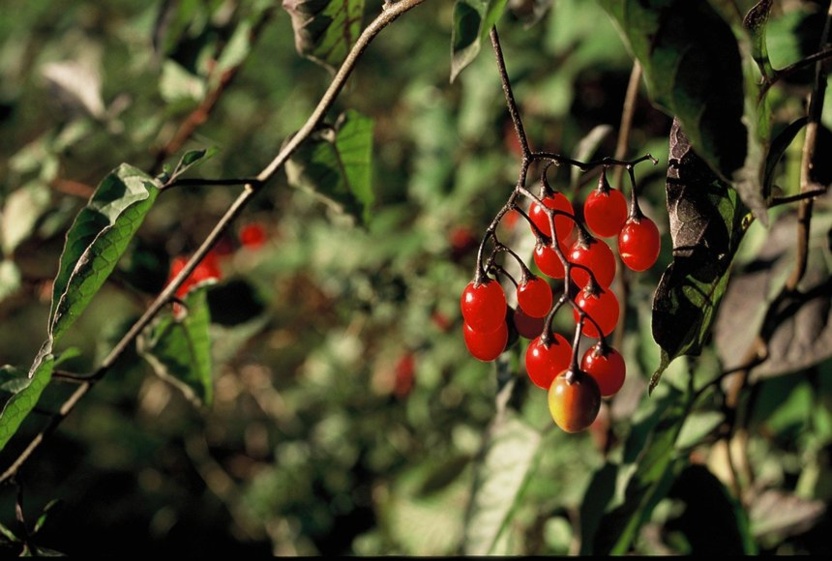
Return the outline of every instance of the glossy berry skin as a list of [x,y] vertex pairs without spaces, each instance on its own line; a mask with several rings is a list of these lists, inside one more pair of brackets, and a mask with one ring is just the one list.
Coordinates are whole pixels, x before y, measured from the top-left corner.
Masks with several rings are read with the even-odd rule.
[[[555,250],[549,244],[543,243],[537,243],[534,250],[533,259],[539,270],[544,274],[552,279],[559,280],[565,278],[565,269],[563,263]],[[564,255],[567,253],[567,249],[561,248]]]
[[463,335],[466,346],[471,355],[481,361],[486,362],[490,362],[496,359],[505,349],[508,343],[509,333],[507,324],[504,320],[497,328],[489,332],[477,331],[473,329],[467,323],[463,324]]
[[587,429],[596,419],[600,410],[601,400],[600,390],[596,381],[589,375],[579,370],[572,371],[564,370],[555,377],[548,391],[548,405],[550,413],[556,425],[566,432],[575,433]]
[[582,288],[588,284],[590,279],[590,273],[584,267],[588,268],[592,273],[596,282],[603,288],[610,287],[615,277],[616,269],[616,261],[612,250],[606,242],[593,238],[586,240],[579,240],[574,243],[567,255],[568,262],[582,266],[574,266],[569,269],[573,281]]
[[605,347],[599,342],[587,349],[581,361],[581,369],[594,378],[598,384],[602,397],[609,397],[617,393],[623,385],[626,377],[626,364],[620,352],[611,347]]
[[464,321],[472,330],[484,332],[492,332],[501,324],[505,324],[507,305],[505,294],[500,283],[492,279],[486,279],[478,284],[474,281],[469,282],[463,291],[460,304]]
[[527,348],[525,356],[525,364],[527,373],[532,382],[540,388],[548,390],[557,374],[568,368],[571,360],[572,346],[563,336],[557,333],[553,333],[548,346],[544,344],[540,336],[536,337]]
[[[580,291],[575,299],[575,305],[596,322],[587,319],[583,321],[582,334],[590,337],[599,338],[600,335],[595,323],[599,326],[602,334],[606,337],[615,329],[619,318],[620,310],[619,303],[614,293],[609,289],[598,288],[595,292],[585,289]],[[580,318],[579,311],[574,309],[574,316],[576,323]]]
[[552,290],[547,281],[537,276],[532,275],[523,279],[517,286],[517,299],[518,305],[523,312],[529,316],[537,318],[546,316],[551,309],[553,302]]
[[542,234],[547,237],[551,238],[551,228],[549,222],[548,216],[544,207],[564,213],[568,214],[569,216],[557,213],[553,216],[557,240],[567,240],[574,227],[574,209],[569,199],[562,192],[557,192],[546,196],[542,198],[543,205],[535,201],[530,205],[529,212],[529,217]]
[[618,237],[619,254],[623,263],[633,271],[642,272],[652,267],[657,261],[661,247],[661,240],[659,231],[654,221],[644,215],[639,218],[632,217],[627,220]]
[[604,189],[596,189],[587,196],[583,208],[583,214],[586,225],[596,236],[604,238],[617,236],[628,218],[628,206],[625,196],[620,190],[614,188]]

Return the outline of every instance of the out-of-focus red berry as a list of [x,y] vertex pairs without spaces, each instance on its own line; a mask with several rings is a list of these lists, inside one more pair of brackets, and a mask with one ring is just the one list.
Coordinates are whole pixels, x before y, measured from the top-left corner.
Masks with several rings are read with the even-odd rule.
[[238,232],[239,239],[242,246],[251,249],[259,249],[265,244],[268,239],[268,235],[265,228],[261,223],[256,222],[252,222],[243,225]]

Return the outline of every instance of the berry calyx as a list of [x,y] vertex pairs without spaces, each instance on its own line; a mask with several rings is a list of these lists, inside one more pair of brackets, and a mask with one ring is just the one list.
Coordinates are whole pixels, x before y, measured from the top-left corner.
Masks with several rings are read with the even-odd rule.
[[464,322],[476,331],[487,332],[492,332],[501,324],[505,324],[507,305],[505,294],[500,283],[492,279],[486,278],[482,281],[472,280],[463,291],[460,304]]
[[548,390],[556,376],[569,366],[572,353],[572,347],[568,340],[558,333],[553,333],[546,342],[541,335],[537,337],[527,347],[525,358],[525,364],[527,373],[532,382],[540,388]]
[[517,286],[517,301],[520,309],[529,316],[537,318],[546,316],[552,307],[553,301],[552,290],[547,281],[540,277],[533,275],[526,275]]
[[584,202],[583,209],[583,214],[587,227],[597,236],[603,238],[617,236],[628,217],[628,206],[626,198],[621,191],[610,186],[606,178],[606,174],[601,174],[598,187],[589,194]]
[[575,321],[581,321],[580,312],[584,313],[588,318],[583,319],[582,334],[589,337],[597,338],[609,336],[615,328],[619,319],[620,309],[618,299],[611,290],[598,287],[591,290],[589,286],[579,292],[574,301],[577,308],[573,310]]
[[599,341],[599,342],[587,349],[581,361],[581,369],[594,378],[598,384],[602,397],[609,397],[617,393],[623,385],[626,377],[626,365],[623,357],[619,351]]
[[601,394],[597,383],[591,376],[580,370],[571,370],[567,369],[559,373],[553,381],[548,391],[548,405],[550,413],[556,425],[566,432],[573,433],[582,431],[588,428],[597,418],[601,403]]
[[627,220],[618,236],[618,242],[619,254],[623,263],[633,271],[642,272],[652,267],[656,262],[660,253],[661,243],[660,233],[655,222],[645,215],[632,216]]
[[570,200],[562,192],[555,192],[555,193],[547,195],[541,199],[542,204],[536,201],[532,202],[529,209],[529,217],[542,235],[552,238],[552,233],[546,208],[556,211],[553,217],[555,229],[555,237],[560,241],[567,240],[572,232],[574,225],[574,209]]

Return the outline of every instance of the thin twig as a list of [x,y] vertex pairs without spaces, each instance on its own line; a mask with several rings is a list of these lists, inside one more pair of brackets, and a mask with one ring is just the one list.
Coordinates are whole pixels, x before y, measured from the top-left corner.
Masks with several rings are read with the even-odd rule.
[[[814,186],[811,175],[814,162],[818,131],[820,127],[827,82],[825,68],[821,62],[816,62],[815,67],[814,84],[810,96],[807,114],[808,119],[805,135],[800,172],[800,192],[803,193],[811,190]],[[801,201],[798,210],[798,237],[797,258],[794,270],[784,286],[786,290],[792,291],[796,289],[805,272],[807,264],[810,226],[814,203],[812,197]],[[821,48],[825,48],[829,40],[830,26],[832,22],[832,2],[830,2],[827,12],[827,16],[820,42]]]

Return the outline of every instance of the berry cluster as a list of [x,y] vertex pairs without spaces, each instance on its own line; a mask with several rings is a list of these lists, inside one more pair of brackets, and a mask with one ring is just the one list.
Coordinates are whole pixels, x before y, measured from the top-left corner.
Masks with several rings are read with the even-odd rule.
[[[530,340],[525,352],[526,373],[534,385],[548,392],[549,409],[555,423],[566,432],[578,432],[590,426],[598,414],[602,398],[614,396],[624,384],[626,367],[622,354],[606,340],[618,325],[621,307],[612,286],[617,270],[616,250],[622,264],[633,271],[645,271],[656,263],[660,250],[660,234],[655,222],[641,212],[636,191],[634,165],[653,157],[648,156],[629,162],[606,159],[595,165],[551,157],[542,171],[539,192],[533,193],[519,184],[487,230],[480,244],[474,277],[461,292],[464,341],[471,355],[482,361],[493,361],[520,337]],[[601,164],[602,171],[596,188],[586,196],[578,214],[566,194],[551,187],[547,179],[548,168],[563,161],[586,170]],[[532,267],[498,239],[497,228],[503,218],[518,213],[525,218],[535,238]],[[576,327],[572,342],[552,328],[552,321],[558,310],[569,304]],[[629,173],[632,188],[629,203],[622,190],[611,186],[607,178],[607,169],[613,166],[624,166]],[[519,265],[520,273],[513,277],[498,261],[499,254],[509,254]],[[510,306],[501,279],[510,280],[515,289],[516,307]],[[579,347],[587,338],[591,344],[581,355]],[[485,249],[490,244],[492,249],[486,260]],[[525,200],[530,201],[526,210],[520,203]]]

